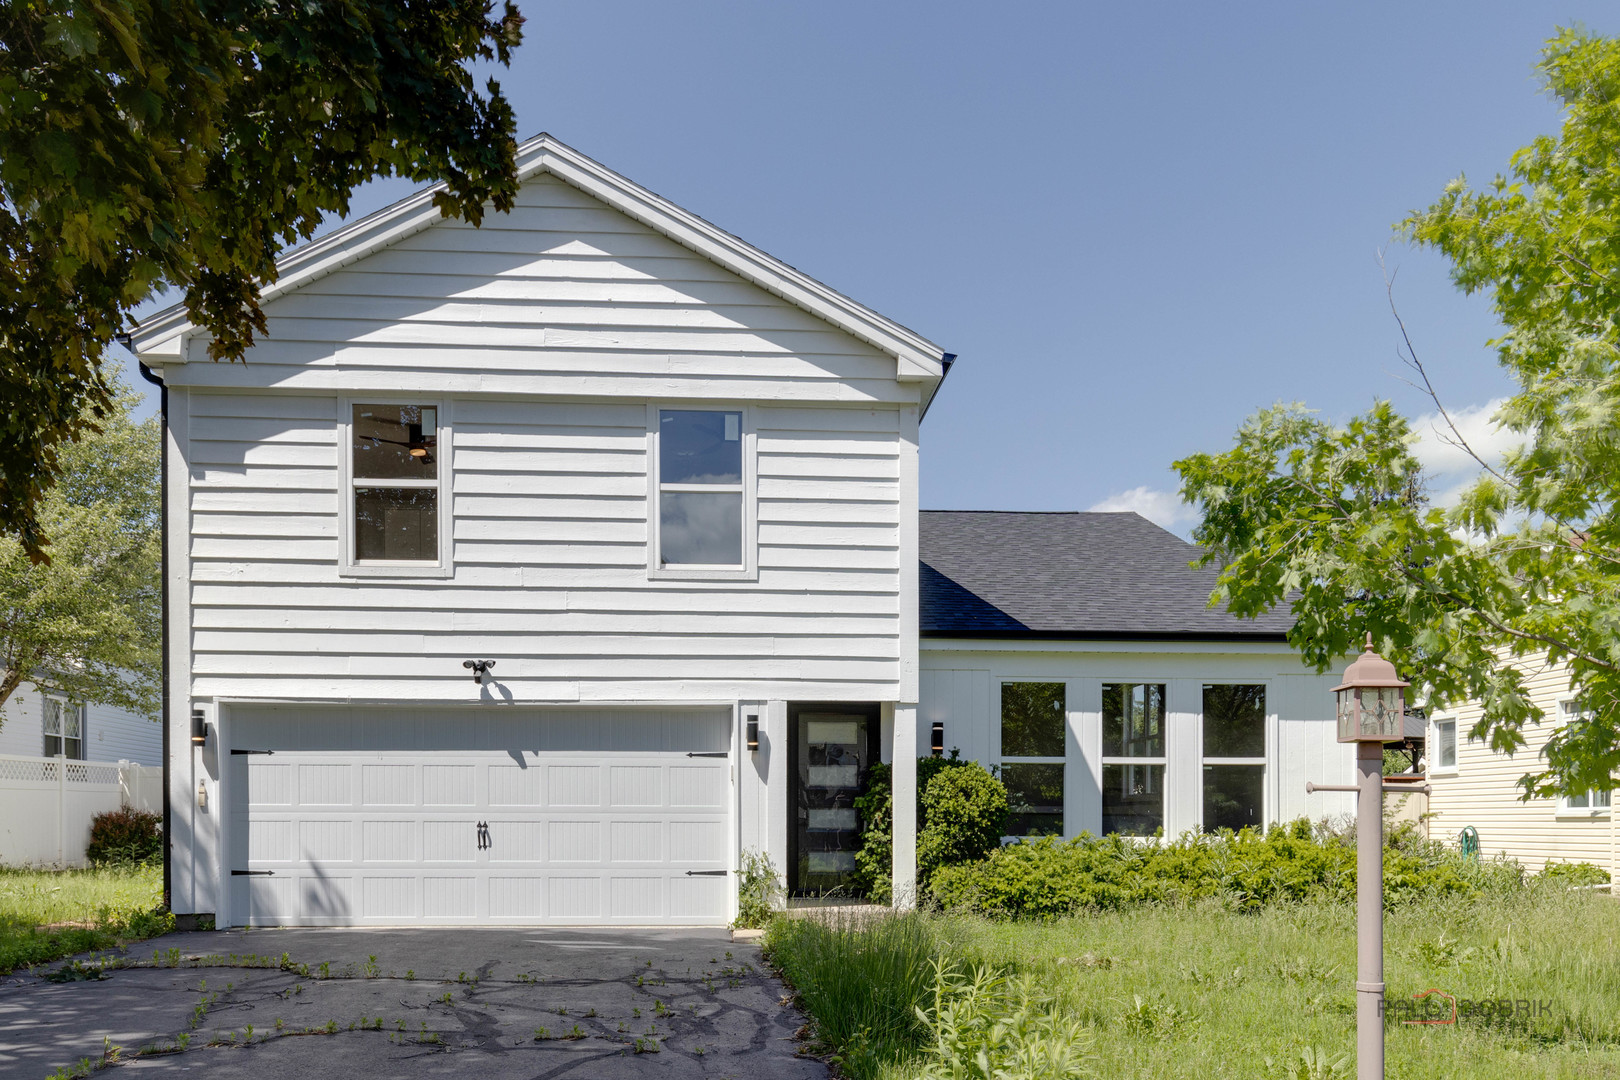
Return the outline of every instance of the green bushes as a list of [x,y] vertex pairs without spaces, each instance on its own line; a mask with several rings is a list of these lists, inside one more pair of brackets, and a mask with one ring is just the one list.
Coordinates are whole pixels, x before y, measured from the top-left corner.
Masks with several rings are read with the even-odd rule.
[[784,892],[780,877],[768,855],[755,851],[746,851],[742,853],[738,877],[739,909],[734,926],[740,928],[763,928],[774,912],[783,906]]
[[94,865],[141,865],[161,861],[163,853],[160,815],[123,807],[119,810],[96,814],[92,820],[91,837],[87,850],[87,858]]
[[[1245,909],[1275,902],[1317,899],[1346,902],[1355,896],[1355,848],[1331,832],[1319,835],[1303,820],[1262,834],[1250,830],[1216,835],[1186,834],[1177,840],[1140,843],[1117,836],[1098,838],[1085,834],[1067,843],[1047,838],[997,849],[981,862],[939,868],[931,881],[930,894],[940,906],[1011,918],[1051,918],[1079,911],[1120,908],[1138,904],[1183,902],[1220,896]],[[1472,862],[1405,829],[1393,836],[1384,853],[1385,903],[1394,904],[1421,897],[1472,895],[1487,889],[1518,884],[1522,875],[1516,864],[1497,861]]]
[[[953,749],[948,757],[923,757],[917,763],[917,803],[919,888],[934,868],[965,859],[978,859],[999,844],[1005,828],[1007,800],[1004,786],[978,763],[961,759],[959,750]],[[856,852],[855,887],[876,903],[887,904],[892,900],[892,774],[890,765],[878,763],[870,767],[864,793],[853,802],[863,822],[862,847]],[[936,792],[935,779],[947,775],[952,778]]]

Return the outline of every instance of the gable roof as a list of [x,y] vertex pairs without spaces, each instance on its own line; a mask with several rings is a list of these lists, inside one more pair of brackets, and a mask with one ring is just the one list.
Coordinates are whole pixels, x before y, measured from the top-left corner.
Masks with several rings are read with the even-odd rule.
[[1188,566],[1201,550],[1134,513],[923,511],[920,515],[920,628],[923,638],[991,638],[1281,641],[1294,620],[1284,607],[1249,621],[1206,606],[1218,572]]
[[[897,380],[932,383],[923,397],[925,407],[954,356],[930,341],[637,184],[543,132],[518,147],[516,158],[519,183],[543,174],[551,174],[731,272],[897,359]],[[279,279],[263,290],[262,300],[267,303],[445,219],[431,200],[445,186],[438,183],[288,252],[277,262]],[[134,352],[153,363],[183,363],[187,359],[182,339],[196,331],[183,302],[149,316],[129,333]]]

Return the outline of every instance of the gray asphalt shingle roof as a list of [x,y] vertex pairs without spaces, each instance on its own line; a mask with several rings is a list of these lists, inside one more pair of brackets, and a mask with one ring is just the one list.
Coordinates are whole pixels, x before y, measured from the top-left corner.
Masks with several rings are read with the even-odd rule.
[[1190,568],[1200,549],[1133,513],[923,511],[920,517],[921,635],[927,637],[1156,638],[1280,640],[1293,621],[1285,606],[1249,621],[1206,606],[1217,571]]

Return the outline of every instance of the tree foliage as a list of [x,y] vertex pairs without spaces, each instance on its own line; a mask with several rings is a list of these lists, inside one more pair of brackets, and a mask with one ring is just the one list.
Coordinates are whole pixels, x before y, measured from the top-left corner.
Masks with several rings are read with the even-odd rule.
[[1177,461],[1185,496],[1204,512],[1194,538],[1208,550],[1203,562],[1224,567],[1213,599],[1246,616],[1288,602],[1296,620],[1289,639],[1321,670],[1354,649],[1364,629],[1415,685],[1419,702],[1479,700],[1484,714],[1472,733],[1504,753],[1524,746],[1523,726],[1542,719],[1526,692],[1523,671],[1546,663],[1568,662],[1573,689],[1592,716],[1555,732],[1539,769],[1520,780],[1525,796],[1610,787],[1620,758],[1620,387],[1620,42],[1566,29],[1548,42],[1539,65],[1548,90],[1565,106],[1563,129],[1514,153],[1507,173],[1478,190],[1459,177],[1430,208],[1411,214],[1400,226],[1410,242],[1440,251],[1451,260],[1454,282],[1467,293],[1488,292],[1505,330],[1492,344],[1517,387],[1494,419],[1524,439],[1500,464],[1479,460],[1483,473],[1452,508],[1437,508],[1428,499],[1409,424],[1384,402],[1340,428],[1291,405],[1262,410],[1244,424],[1231,451]]
[[62,477],[41,502],[38,517],[54,538],[54,557],[47,563],[34,563],[17,537],[0,536],[0,706],[24,680],[42,683],[78,701],[109,704],[157,718],[161,649],[160,578],[159,419],[135,422],[129,412],[139,397],[115,382],[99,431],[61,448]]
[[211,335],[212,358],[238,360],[265,323],[257,303],[262,286],[276,280],[275,258],[284,246],[311,235],[327,214],[345,214],[354,188],[378,174],[446,183],[434,199],[442,212],[478,223],[486,204],[509,210],[516,190],[512,111],[493,79],[480,94],[468,64],[481,59],[508,63],[523,22],[509,1],[495,17],[492,0],[408,3],[391,0],[101,0],[85,4],[17,0],[0,6],[0,399],[0,530],[17,533],[35,558],[45,538],[36,506],[63,466],[63,447],[97,423],[112,407],[102,356],[134,307],[164,287],[182,288],[193,319]]

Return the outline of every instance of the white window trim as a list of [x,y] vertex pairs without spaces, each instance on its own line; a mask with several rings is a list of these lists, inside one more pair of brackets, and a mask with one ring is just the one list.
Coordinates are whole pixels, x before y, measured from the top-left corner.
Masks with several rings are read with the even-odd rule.
[[[1611,805],[1579,807],[1569,805],[1569,795],[1558,795],[1555,801],[1555,819],[1562,821],[1578,821],[1609,820],[1612,810],[1613,788],[1610,792]],[[1568,722],[1570,715],[1566,713],[1566,706],[1578,704],[1578,699],[1571,696],[1557,698],[1555,705],[1557,726],[1561,727]],[[1589,802],[1596,789],[1586,792]]]
[[[431,395],[376,394],[340,397],[338,422],[339,442],[338,572],[340,576],[360,578],[448,578],[453,576],[453,515],[454,483],[451,400]],[[417,561],[357,561],[354,557],[355,530],[353,522],[356,482],[353,472],[352,426],[353,408],[357,405],[416,405],[436,408],[438,417],[437,440],[440,469],[436,481],[402,479],[359,486],[436,488],[438,492],[438,528],[439,554],[437,562]]]
[[[1071,817],[1070,787],[1074,780],[1069,767],[1072,753],[1077,749],[1071,719],[1076,714],[1074,706],[1076,683],[1064,676],[1015,674],[994,677],[994,698],[990,750],[998,775],[1006,764],[1054,764],[1064,766],[1063,801],[1060,811],[1065,830],[1056,837],[1063,839],[1076,835]],[[1063,719],[1065,754],[1061,756],[1006,756],[1001,753],[1002,727],[1001,690],[1005,683],[1041,683],[1062,685],[1064,689],[1064,708]],[[1008,834],[1001,837],[1004,843],[1036,839],[1045,834]]]
[[[1106,676],[1097,680],[1097,715],[1101,726],[1097,777],[1099,788],[1098,814],[1099,830],[1102,826],[1103,808],[1103,767],[1114,765],[1158,765],[1164,767],[1161,795],[1162,802],[1161,815],[1164,834],[1169,836],[1172,820],[1172,806],[1170,786],[1172,775],[1170,760],[1173,755],[1171,735],[1173,711],[1171,707],[1172,687],[1185,679],[1154,675],[1150,676]],[[1163,687],[1163,738],[1166,752],[1161,756],[1135,757],[1107,754],[1101,751],[1107,740],[1106,723],[1103,702],[1104,686],[1121,684],[1157,685]],[[1153,835],[1115,834],[1101,835],[1117,835],[1124,839],[1145,842],[1153,841]],[[1201,802],[1201,771],[1199,793]]]
[[[1452,715],[1437,714],[1429,717],[1425,747],[1426,775],[1430,777],[1454,777],[1460,775],[1461,752],[1463,743],[1460,737],[1461,730],[1459,717]],[[1440,766],[1438,758],[1439,743],[1438,736],[1438,726],[1442,723],[1449,723],[1453,725],[1454,736],[1453,741],[1455,761],[1452,766]]]
[[[758,579],[757,472],[757,437],[752,410],[745,404],[703,400],[654,402],[648,404],[646,445],[648,490],[647,499],[647,571],[649,580],[702,581],[752,581]],[[663,566],[658,555],[661,548],[660,527],[661,519],[659,469],[660,412],[664,410],[740,413],[742,445],[742,480],[739,486],[742,499],[742,564],[737,567],[692,565]],[[704,491],[731,490],[729,485],[672,485],[666,487],[674,491]]]
[[[88,760],[87,733],[87,707],[82,703],[76,703],[62,694],[45,693],[41,695],[41,745],[42,756],[51,757],[59,756],[69,760]],[[72,711],[77,714],[79,733],[73,740],[79,744],[79,753],[75,756],[66,755],[67,736],[60,732],[56,735],[60,748],[57,755],[43,754],[44,746],[44,739],[53,737],[47,729],[46,714],[48,702],[55,702],[60,706],[59,715]]]
[[[1197,734],[1199,744],[1198,793],[1198,828],[1203,831],[1207,823],[1203,820],[1205,796],[1203,766],[1241,765],[1262,767],[1262,800],[1260,829],[1264,830],[1276,815],[1273,806],[1271,761],[1273,749],[1274,688],[1270,680],[1262,678],[1244,679],[1223,677],[1198,680],[1199,706]],[[1217,685],[1262,686],[1265,694],[1265,710],[1263,716],[1263,754],[1259,756],[1233,757],[1216,757],[1204,755],[1204,732],[1203,687]]]

